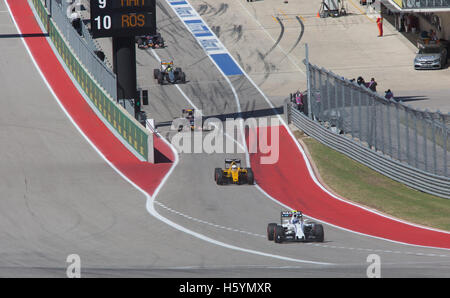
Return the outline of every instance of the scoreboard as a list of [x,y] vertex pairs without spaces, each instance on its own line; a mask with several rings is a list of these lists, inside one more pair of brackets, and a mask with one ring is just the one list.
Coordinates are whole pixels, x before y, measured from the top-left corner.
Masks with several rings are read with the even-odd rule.
[[93,38],[106,37],[134,36],[148,34],[152,34],[156,33],[156,0],[90,0],[91,30]]

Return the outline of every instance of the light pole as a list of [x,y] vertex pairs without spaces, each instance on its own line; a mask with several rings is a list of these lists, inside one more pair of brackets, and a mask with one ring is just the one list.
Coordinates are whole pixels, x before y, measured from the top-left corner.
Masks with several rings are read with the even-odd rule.
[[309,57],[308,44],[305,44],[305,54],[306,68],[307,86],[307,100],[308,112],[308,116],[312,119],[311,97],[312,92],[311,91],[310,72]]

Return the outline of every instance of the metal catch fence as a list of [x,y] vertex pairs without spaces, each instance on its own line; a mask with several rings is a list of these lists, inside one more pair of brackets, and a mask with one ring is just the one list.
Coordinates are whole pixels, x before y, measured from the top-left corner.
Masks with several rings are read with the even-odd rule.
[[79,24],[79,33],[72,25],[69,18],[70,14],[78,9],[76,1],[72,3],[62,0],[43,0],[54,22],[64,37],[74,53],[92,76],[96,79],[99,84],[113,99],[117,100],[117,89],[116,76],[112,70],[97,56],[96,52],[100,50],[92,38],[86,25],[82,20]]
[[309,73],[311,93],[311,108],[312,118],[323,125],[331,127],[340,133],[357,141],[361,146],[365,146],[392,158],[428,173],[440,176],[449,177],[450,171],[448,160],[448,152],[450,148],[449,132],[450,128],[450,115],[437,112],[423,111],[411,107],[403,103],[392,99],[388,100],[364,86],[337,75],[323,68],[309,64]]
[[446,198],[450,198],[450,172],[448,158],[450,147],[449,133],[450,129],[450,114],[418,110],[393,99],[387,99],[383,97],[364,86],[337,75],[325,69],[309,63],[305,60],[307,71],[310,100],[304,93],[303,106],[298,106],[293,97],[291,102],[286,105],[288,121],[326,145],[352,158],[393,179],[422,191]]

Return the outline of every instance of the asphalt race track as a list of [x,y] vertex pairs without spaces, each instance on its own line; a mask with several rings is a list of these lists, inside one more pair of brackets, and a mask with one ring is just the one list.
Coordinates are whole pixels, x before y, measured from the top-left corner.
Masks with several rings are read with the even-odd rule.
[[[382,277],[450,277],[450,254],[448,250],[408,245],[367,236],[325,224],[325,243],[276,244],[266,240],[266,224],[279,220],[279,213],[284,207],[270,198],[257,186],[217,186],[213,179],[213,168],[222,166],[227,154],[182,153],[154,171],[150,164],[148,172],[128,178],[149,194],[154,195],[156,183],[146,188],[145,181],[155,181],[155,176],[171,171],[156,196],[148,197],[121,176],[135,171],[136,167],[121,164],[115,157],[118,151],[123,152],[118,143],[107,155],[108,147],[95,142],[105,159],[87,141],[66,115],[36,68],[24,44],[42,43],[46,36],[21,37],[14,24],[4,1],[0,3],[0,22],[2,29],[0,65],[3,105],[0,118],[1,159],[0,210],[0,276],[41,276],[64,277],[67,268],[66,257],[72,253],[81,256],[83,276],[216,277],[365,277],[370,253],[380,255]],[[156,123],[168,123],[181,114],[181,109],[195,105],[207,116],[238,116],[273,117],[272,108],[245,76],[224,77],[163,0],[158,4],[159,26],[168,46],[166,49],[137,51],[139,86],[149,88],[150,105],[146,109]],[[157,85],[152,75],[159,59],[173,59],[186,73],[188,82],[183,86]],[[66,78],[48,78],[49,84],[60,101],[64,102],[65,94],[56,92],[59,87],[52,83],[68,84],[66,90],[73,90]],[[96,140],[82,124],[85,118],[93,122],[92,115],[73,119],[85,134]],[[47,47],[38,54],[50,62],[56,59]],[[162,124],[158,130],[169,139],[175,134]],[[81,103],[83,98],[73,93],[66,95]],[[230,156],[240,158],[245,164],[246,154],[238,153]],[[110,133],[103,142],[114,136]],[[108,164],[115,164],[117,171]],[[170,152],[166,147],[160,151]]]

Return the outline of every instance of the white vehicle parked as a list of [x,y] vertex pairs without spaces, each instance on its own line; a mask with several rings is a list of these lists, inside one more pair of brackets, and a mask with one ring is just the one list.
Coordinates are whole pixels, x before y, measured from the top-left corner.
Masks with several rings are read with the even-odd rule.
[[294,210],[295,211],[281,211],[281,224],[273,223],[269,223],[267,227],[267,236],[269,241],[274,241],[277,243],[282,243],[283,241],[302,242],[315,241],[320,242],[324,242],[324,231],[322,225],[314,222],[309,222],[308,220],[304,220],[302,212]]

